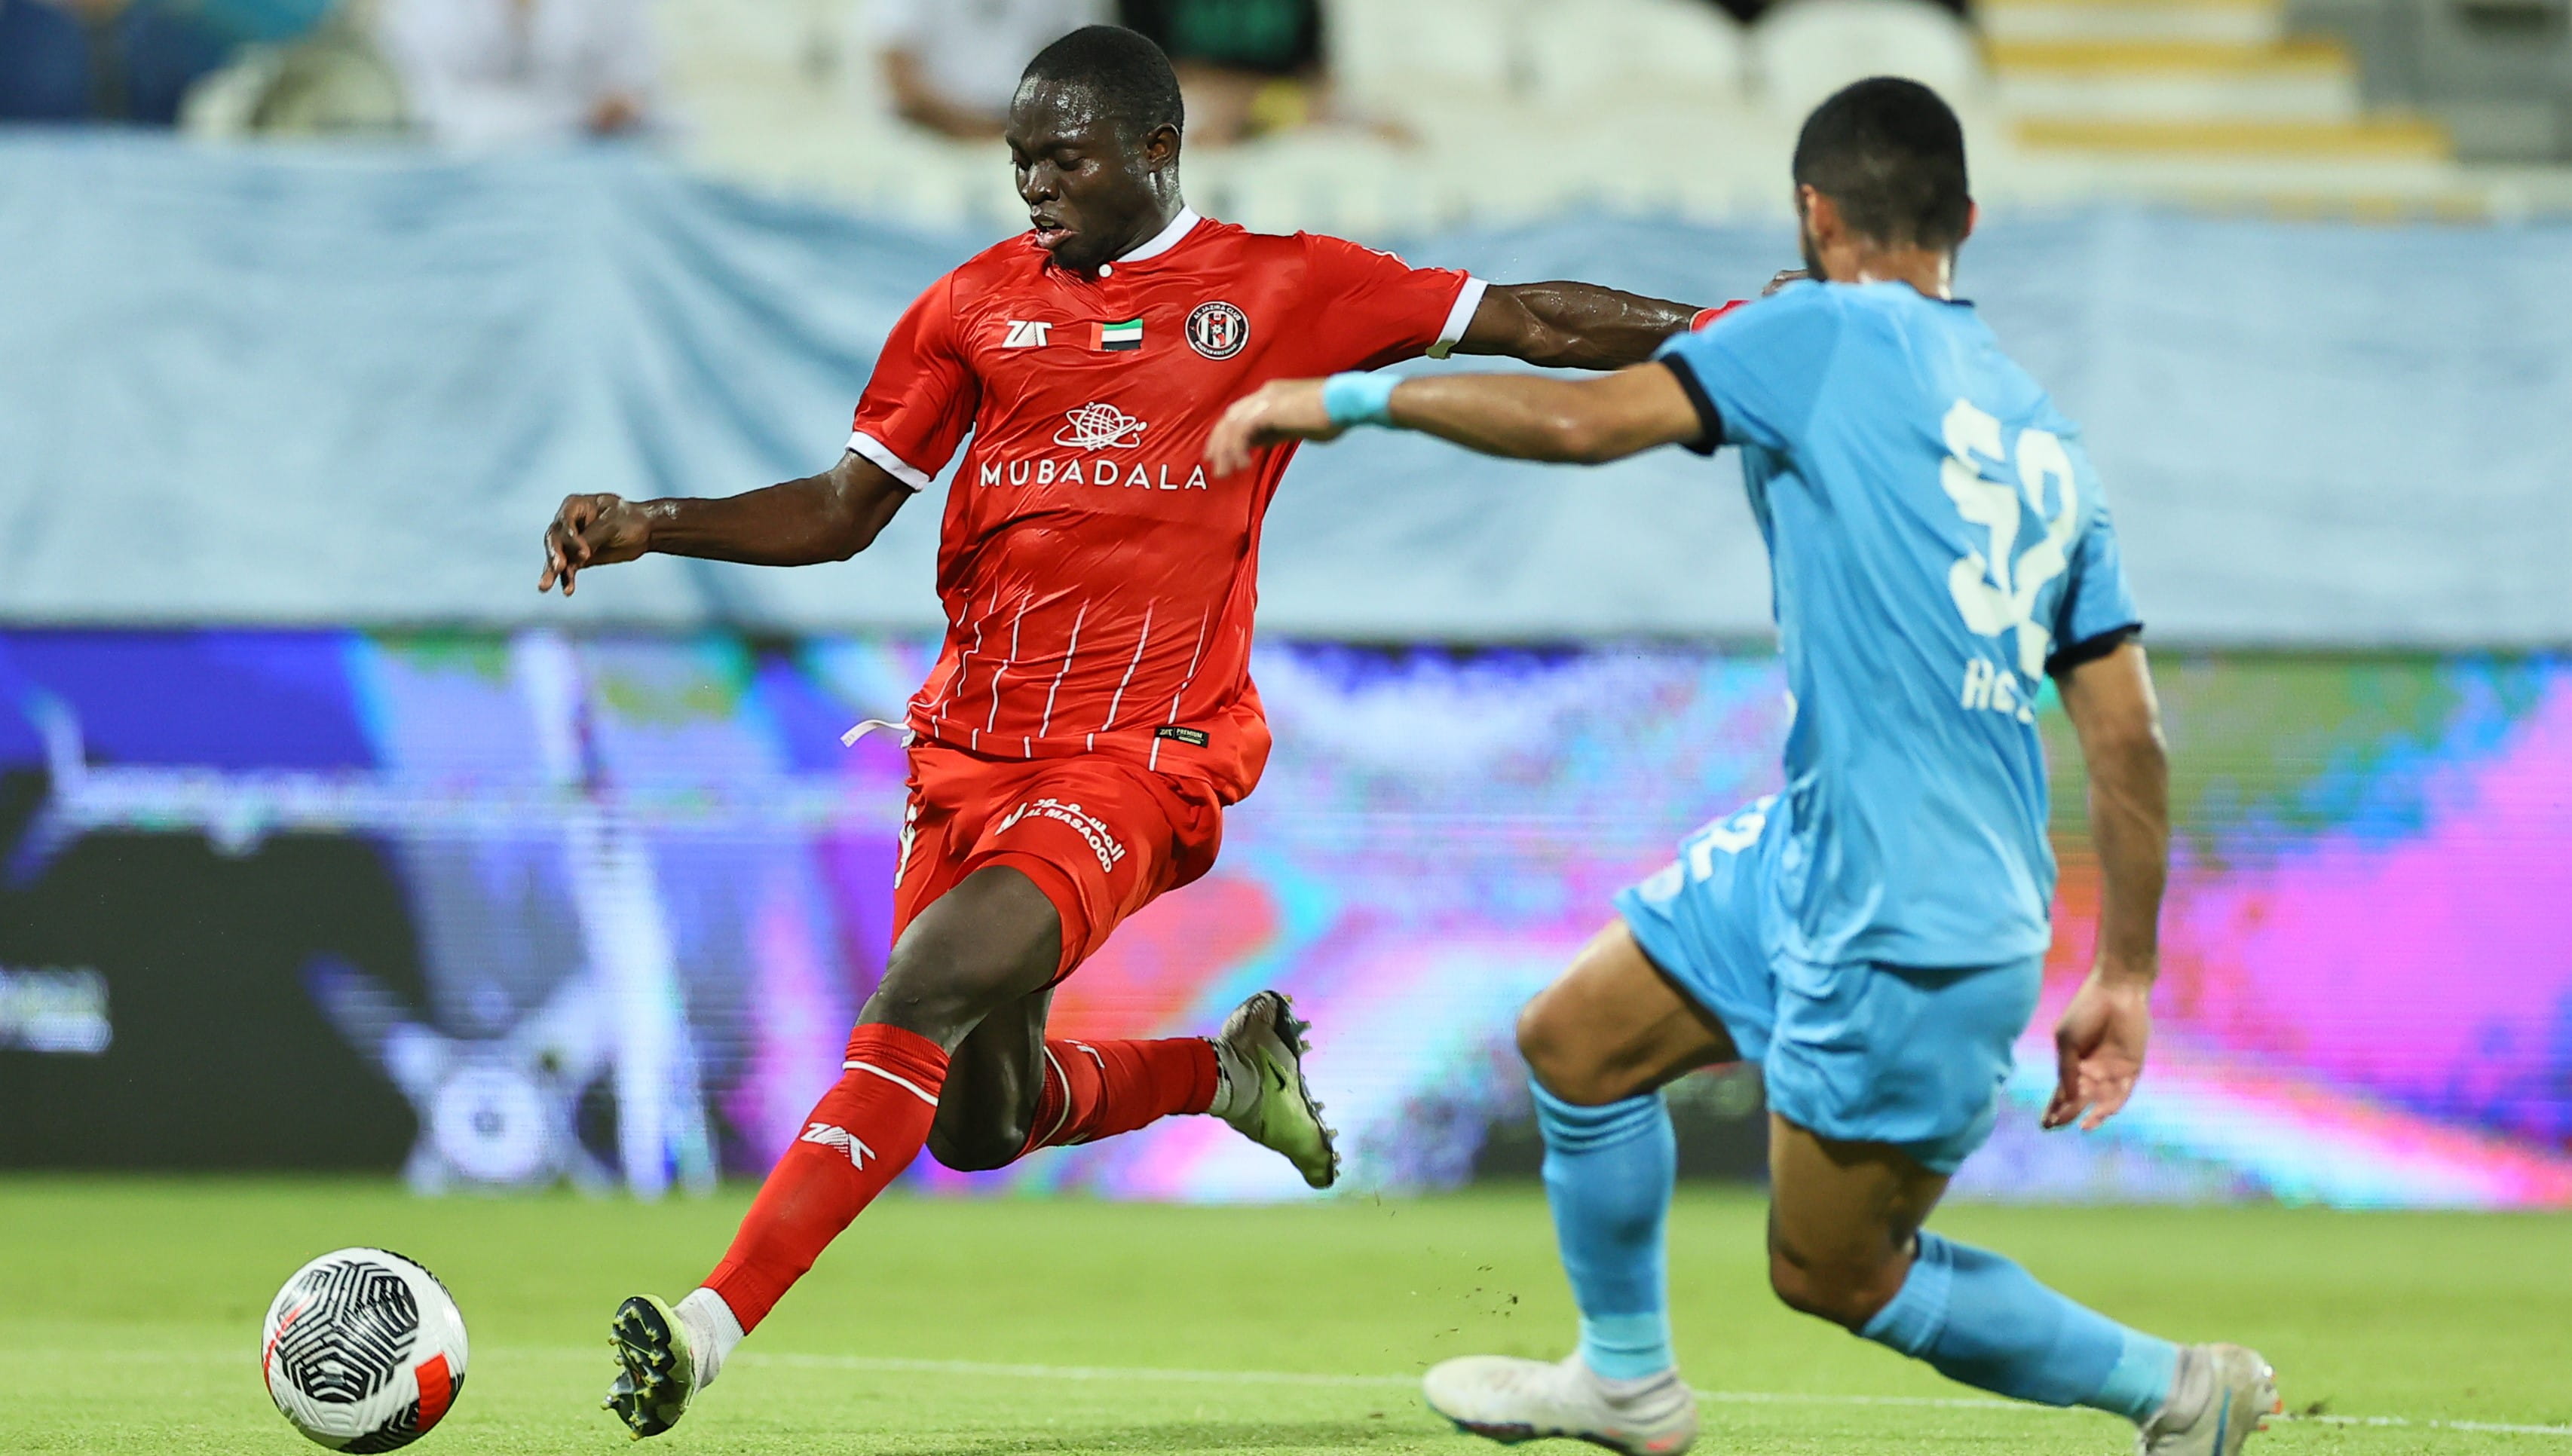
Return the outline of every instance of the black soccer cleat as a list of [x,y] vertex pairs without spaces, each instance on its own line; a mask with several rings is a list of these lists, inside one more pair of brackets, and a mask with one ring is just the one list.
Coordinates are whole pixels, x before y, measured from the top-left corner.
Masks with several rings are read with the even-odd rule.
[[622,1302],[611,1321],[610,1345],[622,1370],[601,1405],[622,1420],[632,1438],[639,1439],[667,1432],[679,1421],[696,1391],[695,1363],[684,1326],[670,1305],[655,1297],[637,1295]]
[[1302,1059],[1309,1051],[1309,1024],[1295,1019],[1290,998],[1272,989],[1251,995],[1231,1016],[1214,1042],[1230,1073],[1251,1082],[1257,1089],[1255,1100],[1233,1107],[1225,1120],[1246,1137],[1285,1156],[1312,1189],[1327,1189],[1335,1183],[1341,1166],[1333,1132],[1322,1120],[1323,1106],[1314,1099],[1302,1072]]

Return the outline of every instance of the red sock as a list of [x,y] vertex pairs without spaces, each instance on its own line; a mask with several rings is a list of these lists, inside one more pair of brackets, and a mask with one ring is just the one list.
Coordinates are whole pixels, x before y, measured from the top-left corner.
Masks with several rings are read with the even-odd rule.
[[809,1269],[820,1253],[920,1154],[929,1134],[950,1059],[935,1043],[909,1031],[885,1025],[862,1025],[851,1036],[843,1077],[813,1110],[803,1133],[769,1173],[725,1257],[704,1282],[728,1304],[745,1332],[756,1327],[787,1289]]
[[1212,1044],[1204,1038],[1086,1042],[1054,1040],[1045,1041],[1045,1075],[1027,1150],[1087,1143],[1135,1130],[1170,1115],[1202,1113],[1212,1105],[1218,1086],[1217,1061]]

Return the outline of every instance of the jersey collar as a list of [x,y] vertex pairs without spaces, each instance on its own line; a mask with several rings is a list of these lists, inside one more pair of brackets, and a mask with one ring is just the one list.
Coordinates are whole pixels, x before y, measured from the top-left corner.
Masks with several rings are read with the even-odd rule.
[[1164,229],[1150,240],[1111,260],[1115,264],[1133,263],[1157,257],[1175,248],[1203,220],[1193,209],[1184,205]]

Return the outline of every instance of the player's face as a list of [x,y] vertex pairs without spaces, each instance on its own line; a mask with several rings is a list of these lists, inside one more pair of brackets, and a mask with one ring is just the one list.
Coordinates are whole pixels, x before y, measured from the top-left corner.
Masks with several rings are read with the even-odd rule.
[[1138,140],[1102,108],[1087,87],[1030,81],[1014,97],[1004,137],[1011,154],[1017,190],[1027,205],[1036,241],[1066,267],[1089,269],[1148,240],[1161,224],[1161,195],[1171,184],[1162,176],[1176,157],[1177,133],[1166,126]]

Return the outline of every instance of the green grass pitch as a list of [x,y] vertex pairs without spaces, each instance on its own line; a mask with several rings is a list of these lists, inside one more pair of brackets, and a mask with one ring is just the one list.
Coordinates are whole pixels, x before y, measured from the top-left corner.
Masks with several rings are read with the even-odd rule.
[[[1126,1207],[1083,1201],[886,1202],[834,1248],[663,1446],[668,1452],[1002,1456],[1110,1452],[1488,1451],[1425,1414],[1411,1381],[1431,1361],[1469,1351],[1559,1355],[1572,1323],[1541,1198],[1531,1189],[1416,1201],[1349,1198],[1283,1208]],[[616,1452],[628,1442],[596,1403],[610,1374],[603,1327],[616,1298],[639,1288],[676,1296],[720,1253],[747,1193],[651,1206],[571,1198],[414,1200],[385,1185],[320,1181],[131,1182],[16,1178],[0,1181],[0,1452],[289,1453],[311,1450],[272,1410],[255,1371],[265,1301],[304,1258],[340,1244],[377,1243],[423,1259],[455,1290],[473,1336],[463,1397],[420,1452]],[[2012,1251],[2042,1276],[2120,1316],[2174,1336],[2250,1341],[2272,1356],[2290,1406],[2344,1419],[2281,1422],[2253,1452],[2572,1452],[2572,1217],[2337,1213],[2274,1208],[2175,1210],[1958,1208],[1937,1220],[1950,1234]],[[1992,1405],[1889,1353],[1778,1308],[1763,1288],[1759,1202],[1744,1193],[1683,1194],[1671,1224],[1674,1314],[1685,1371],[1709,1396],[1702,1453],[2109,1453],[2129,1449],[2129,1429],[2105,1416]]]

